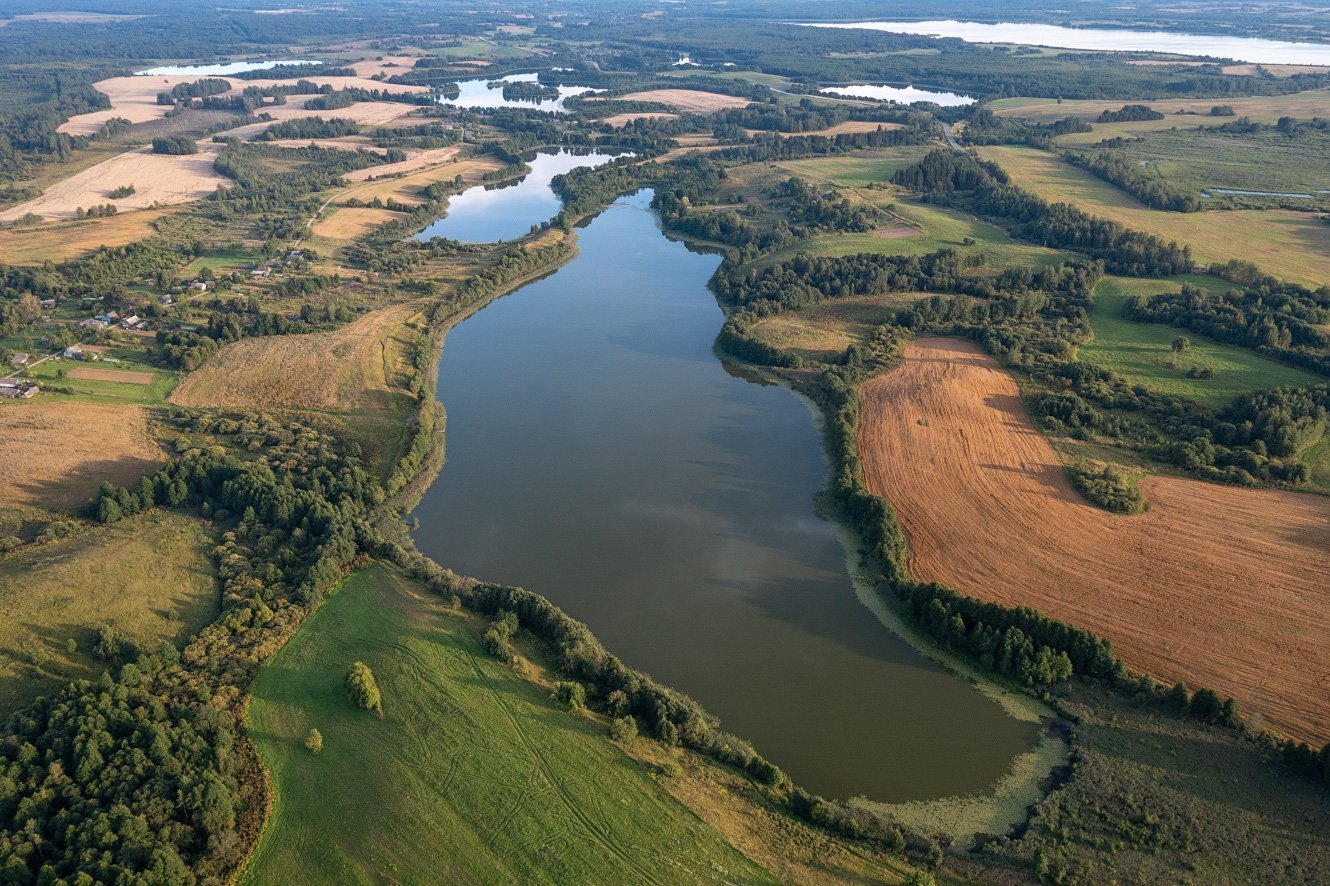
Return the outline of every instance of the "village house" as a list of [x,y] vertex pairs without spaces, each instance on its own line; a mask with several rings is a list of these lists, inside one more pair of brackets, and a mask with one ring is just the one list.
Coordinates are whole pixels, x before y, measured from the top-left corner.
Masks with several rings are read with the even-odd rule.
[[44,310],[54,309],[57,305],[57,300],[54,298],[46,298],[39,301],[40,307]]
[[0,398],[8,398],[13,399],[34,397],[39,391],[39,387],[36,383],[25,380],[9,378],[0,379]]
[[30,359],[30,355],[28,353],[18,352],[11,355],[10,362],[12,366],[26,366]]
[[130,315],[121,322],[121,327],[128,330],[139,330],[146,327],[146,321],[136,315]]
[[250,275],[251,279],[257,279],[266,278],[270,276],[273,268],[265,266],[251,270]]
[[99,316],[85,319],[79,322],[79,327],[93,329],[104,329],[110,325],[110,321]]
[[80,360],[85,359],[85,353],[80,345],[75,344],[65,348],[61,356],[66,359],[73,359]]

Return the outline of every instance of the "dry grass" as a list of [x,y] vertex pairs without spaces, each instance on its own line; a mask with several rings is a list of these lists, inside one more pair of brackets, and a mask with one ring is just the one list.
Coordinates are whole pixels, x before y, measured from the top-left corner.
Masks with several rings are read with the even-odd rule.
[[910,539],[910,574],[922,580],[943,582],[971,596],[1008,605],[1024,605],[1109,638],[1126,662],[1163,680],[1213,688],[1280,731],[1321,745],[1330,733],[1330,499],[1312,495],[1228,487],[1174,478],[1150,477],[1141,485],[1151,509],[1139,516],[1117,516],[1089,505],[1074,492],[1050,444],[1031,424],[1013,378],[970,342],[923,338],[907,346],[902,366],[863,385],[859,448],[869,489],[889,499]]
[[[903,128],[902,124],[866,121],[846,121],[821,130],[802,132],[777,132],[773,134],[786,138],[804,136],[834,136],[842,134],[865,133],[875,132],[879,130],[890,130]],[[748,135],[752,136],[760,133],[765,134],[771,134],[766,131],[760,130],[745,130]]]
[[282,139],[267,141],[266,144],[278,147],[297,149],[312,146],[327,149],[349,151],[347,152],[365,151],[383,156],[388,149],[373,146],[362,136],[352,136],[345,138],[299,139]]
[[116,382],[140,385],[150,385],[156,378],[154,373],[129,370],[121,370],[86,367],[75,367],[68,372],[70,378]]
[[1071,202],[1090,214],[1120,222],[1131,228],[1191,246],[1195,258],[1201,263],[1221,263],[1237,257],[1256,263],[1273,276],[1319,289],[1330,277],[1330,226],[1319,221],[1314,214],[1282,210],[1212,210],[1193,213],[1154,211],[1121,190],[1071,165],[1052,153],[1024,147],[981,147],[980,155],[999,164],[1009,174],[1013,183],[1053,202]]
[[[1163,128],[1204,124],[1211,125],[1224,120],[1208,117],[1210,109],[1217,104],[1231,105],[1238,116],[1247,116],[1254,120],[1274,123],[1282,116],[1305,118],[1330,116],[1330,89],[1319,89],[1283,95],[1192,99],[1173,99],[1133,102],[1146,105],[1166,115],[1165,121],[1157,121]],[[1042,98],[1012,98],[993,102],[989,106],[999,116],[1025,117],[1040,122],[1050,122],[1070,116],[1081,116],[1094,120],[1105,110],[1118,110],[1125,103],[1120,100],[1058,100]],[[1188,111],[1201,116],[1177,115],[1179,110]]]
[[137,212],[106,218],[53,222],[18,228],[0,228],[0,255],[6,263],[25,266],[39,265],[47,261],[59,262],[84,256],[103,246],[120,246],[152,236],[155,232],[152,223],[167,214],[166,210]]
[[141,476],[155,469],[166,457],[149,434],[146,411],[141,407],[84,403],[40,395],[34,400],[0,405],[0,499],[0,505],[33,506],[56,509],[72,508],[87,502],[103,481],[130,486]]
[[382,73],[389,76],[408,72],[413,68],[419,56],[405,55],[386,56],[381,59],[368,59],[355,62],[348,65],[360,78],[371,78],[375,75]]
[[906,292],[836,298],[797,311],[778,314],[761,320],[755,330],[757,337],[764,342],[778,348],[791,351],[805,359],[823,361],[844,352],[851,344],[865,344],[877,327],[892,320],[898,310],[909,306],[926,294]]
[[640,113],[624,113],[602,118],[598,122],[605,123],[615,128],[619,128],[634,120],[645,119],[677,119],[678,115],[670,113],[658,112],[642,112]]
[[70,538],[31,547],[0,561],[0,713],[6,715],[39,694],[51,690],[69,679],[96,677],[106,666],[93,656],[96,629],[104,623],[148,651],[165,641],[177,643],[209,623],[217,608],[217,595],[210,563],[210,539],[200,523],[186,516],[152,511],[109,526],[94,526]]
[[399,175],[403,175],[434,167],[448,162],[457,156],[461,149],[458,145],[442,148],[423,150],[408,153],[407,159],[399,162],[352,171],[343,176],[343,180],[349,182],[357,182]]
[[355,198],[366,201],[378,198],[385,201],[391,199],[408,205],[417,206],[426,201],[418,192],[430,184],[453,179],[460,174],[467,183],[478,183],[485,173],[499,169],[500,165],[497,161],[487,158],[469,158],[447,163],[397,178],[375,179],[344,191],[340,196],[344,198]]
[[298,97],[292,96],[287,105],[268,107],[259,111],[272,119],[246,124],[218,133],[222,137],[232,137],[242,139],[251,139],[277,122],[315,117],[350,120],[366,126],[379,126],[397,122],[417,111],[417,106],[395,102],[356,102],[346,107],[331,111],[306,110],[302,103],[311,96]]
[[1267,65],[1249,64],[1236,64],[1222,67],[1222,72],[1226,74],[1260,76],[1260,68],[1277,77],[1289,77],[1296,74],[1309,73],[1323,73],[1330,70],[1329,66],[1311,65],[1289,65],[1271,64]]
[[322,219],[311,227],[311,234],[331,240],[348,241],[361,236],[388,222],[404,218],[405,214],[383,209],[352,207],[340,207],[327,217]]
[[[200,199],[232,181],[214,171],[213,164],[221,146],[211,142],[199,142],[200,152],[192,155],[158,155],[145,148],[128,151],[74,174],[49,187],[40,197],[0,212],[0,222],[16,220],[30,213],[46,218],[63,219],[75,218],[77,210],[112,203],[121,211],[179,204]],[[114,189],[132,184],[136,192],[128,197],[113,199],[108,196]]]
[[174,391],[169,401],[181,406],[247,409],[259,407],[345,411],[386,405],[402,380],[406,347],[414,338],[405,324],[416,313],[412,307],[394,306],[366,314],[336,332],[243,339],[225,346],[201,368],[190,374]]
[[622,100],[629,101],[655,102],[671,106],[686,112],[703,113],[726,109],[748,107],[750,101],[733,96],[697,90],[681,89],[658,89],[632,93],[622,96]]

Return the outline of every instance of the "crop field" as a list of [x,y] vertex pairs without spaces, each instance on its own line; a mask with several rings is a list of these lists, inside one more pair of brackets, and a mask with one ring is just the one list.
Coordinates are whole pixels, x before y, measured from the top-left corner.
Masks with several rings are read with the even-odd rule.
[[984,147],[980,155],[999,164],[1009,175],[1013,183],[1050,201],[1071,203],[1093,215],[1114,220],[1132,228],[1191,246],[1195,258],[1202,263],[1222,263],[1236,257],[1251,261],[1273,276],[1317,289],[1330,279],[1330,226],[1318,221],[1314,214],[1282,210],[1219,210],[1190,213],[1165,212],[1147,208],[1125,192],[1069,164],[1054,154],[1026,147]]
[[845,156],[835,155],[825,158],[785,161],[775,164],[780,168],[813,182],[831,184],[840,187],[861,188],[871,184],[889,182],[894,173],[919,161],[930,150],[925,146],[903,146],[868,153]]
[[[111,203],[121,211],[192,202],[207,196],[218,188],[230,185],[231,180],[214,171],[213,165],[221,146],[211,142],[199,142],[200,152],[192,155],[158,155],[145,147],[126,152],[68,177],[48,188],[40,197],[0,212],[0,222],[14,220],[29,214],[62,219],[74,218],[77,210]],[[109,195],[115,189],[132,184],[136,192],[128,197],[113,199]]]
[[430,168],[447,162],[455,157],[460,151],[460,146],[446,147],[410,152],[405,160],[395,163],[351,171],[343,176],[343,181],[356,182],[396,175],[402,175]]
[[[389,569],[377,566],[355,574],[326,602],[259,677],[249,709],[252,736],[271,774],[274,799],[271,818],[242,879],[246,883],[335,882],[607,882],[667,880],[674,882],[765,882],[773,879],[724,841],[604,736],[604,727],[556,708],[543,690],[484,653],[465,620]],[[353,706],[342,684],[348,668],[356,660],[369,664],[383,692],[383,719]],[[324,751],[313,755],[302,744],[311,727],[323,733]]]
[[104,246],[122,246],[151,236],[156,232],[152,223],[168,214],[166,210],[148,210],[103,218],[46,223],[16,227],[0,227],[0,252],[6,263],[23,266],[39,265],[47,261],[60,262],[85,256]]
[[332,213],[315,223],[310,229],[313,235],[331,240],[344,241],[352,240],[369,232],[389,222],[405,218],[404,214],[390,210],[358,207],[336,207]]
[[733,96],[697,90],[683,89],[659,89],[627,94],[620,98],[625,101],[655,102],[671,106],[686,112],[703,113],[731,108],[747,107],[750,103],[748,100]]
[[1320,745],[1330,739],[1330,658],[1325,655],[1330,617],[1330,498],[1305,494],[1236,488],[1166,477],[1147,477],[1140,487],[1151,507],[1143,515],[1124,517],[1095,508],[1075,494],[1051,445],[1031,424],[1014,379],[972,343],[945,339],[920,339],[907,346],[902,366],[862,386],[859,449],[869,490],[890,500],[910,541],[909,573],[921,580],[942,582],[972,596],[1012,606],[1033,606],[1047,615],[1108,637],[1127,664],[1167,682],[1182,681],[1236,698],[1243,710],[1280,732]]
[[[778,136],[788,138],[800,136],[833,136],[843,134],[874,132],[880,130],[889,130],[902,128],[902,124],[867,121],[846,121],[827,128],[804,132],[774,132]],[[760,130],[746,130],[747,134],[751,136],[764,131]]]
[[[1126,302],[1133,296],[1179,292],[1183,282],[1220,291],[1231,287],[1225,281],[1198,275],[1170,280],[1107,277],[1097,285],[1091,319],[1095,338],[1080,349],[1080,359],[1109,369],[1134,382],[1168,394],[1187,397],[1215,408],[1246,392],[1285,385],[1305,386],[1323,383],[1323,377],[1258,355],[1249,350],[1225,344],[1168,325],[1133,322],[1122,315]],[[1181,334],[1191,342],[1184,353],[1173,353],[1172,342]],[[1213,370],[1213,379],[1189,379],[1188,373],[1192,368]]]
[[791,84],[789,78],[774,74],[760,72],[739,70],[716,71],[712,70],[683,69],[683,70],[661,72],[661,76],[673,78],[686,78],[704,76],[708,78],[717,78],[750,82],[778,89],[788,89]]
[[[348,189],[340,194],[341,198],[356,198],[366,202],[378,198],[385,201],[391,199],[416,207],[426,201],[418,192],[429,185],[437,182],[451,180],[460,174],[466,182],[479,182],[484,173],[499,169],[501,164],[490,158],[466,158],[445,163],[397,178],[380,177]],[[380,173],[387,167],[379,167]]]
[[24,373],[48,389],[40,396],[63,402],[78,401],[101,404],[132,405],[151,405],[163,402],[175,386],[178,376],[173,372],[158,370],[140,371],[136,369],[112,368],[105,366],[93,367],[78,361],[58,359],[41,363]]
[[176,643],[195,633],[214,618],[219,604],[210,559],[212,541],[199,521],[169,512],[153,511],[136,515],[111,526],[94,526],[63,539],[34,545],[0,561],[0,715],[6,716],[18,706],[70,679],[95,677],[105,665],[94,656],[97,627],[109,623],[117,634],[150,651],[163,641]]
[[853,296],[833,299],[795,311],[775,315],[758,322],[755,332],[758,338],[769,345],[789,351],[806,359],[821,362],[841,353],[850,345],[866,343],[876,328],[894,319],[897,312],[923,297],[928,297],[926,293],[904,292],[881,295]]
[[604,123],[616,128],[621,127],[632,121],[640,119],[678,119],[678,114],[660,112],[642,112],[638,113],[623,113],[603,118],[597,122]]
[[0,506],[24,506],[57,509],[74,508],[88,501],[103,481],[130,486],[141,476],[156,469],[166,456],[149,434],[146,410],[138,406],[96,404],[42,393],[34,400],[0,405],[0,460],[6,468],[0,472]]
[[[1305,119],[1330,116],[1330,88],[1273,96],[1238,96],[1221,98],[1178,99],[1132,102],[1146,105],[1166,115],[1164,121],[1148,121],[1159,128],[1207,125],[1224,122],[1224,118],[1209,117],[1210,109],[1217,104],[1230,105],[1238,116],[1246,116],[1255,121],[1274,123],[1283,115]],[[992,101],[986,106],[1001,116],[1023,117],[1038,122],[1052,122],[1071,116],[1083,116],[1093,121],[1105,110],[1117,110],[1127,102],[1104,100],[1058,100],[1050,98],[1009,98]],[[1096,124],[1096,132],[1109,129],[1107,125]]]
[[396,386],[402,379],[404,352],[413,337],[406,325],[416,312],[412,307],[398,306],[376,310],[333,332],[247,338],[226,345],[201,368],[186,376],[170,398],[172,403],[183,406],[237,409],[266,408],[312,409],[336,411],[372,408],[390,402]]

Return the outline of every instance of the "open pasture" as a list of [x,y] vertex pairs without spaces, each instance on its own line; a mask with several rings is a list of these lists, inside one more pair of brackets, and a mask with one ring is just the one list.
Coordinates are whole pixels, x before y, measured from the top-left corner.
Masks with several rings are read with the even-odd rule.
[[443,164],[453,159],[462,150],[457,145],[441,148],[413,151],[409,151],[406,159],[399,162],[352,171],[343,175],[343,181],[356,182],[412,173]]
[[898,311],[909,306],[919,299],[928,297],[927,293],[904,292],[879,295],[853,296],[833,299],[796,311],[782,313],[763,319],[754,330],[758,338],[768,344],[812,361],[825,361],[843,352],[849,345],[866,343],[876,328],[893,319]]
[[739,108],[746,107],[750,104],[748,100],[734,96],[697,90],[683,89],[658,89],[626,94],[620,98],[625,101],[653,102],[668,105],[684,112],[699,113],[706,113],[729,108]]
[[335,241],[350,241],[392,221],[406,217],[401,213],[384,209],[353,207],[338,207],[329,215],[312,225],[310,230],[313,235]]
[[0,561],[0,714],[6,716],[21,705],[71,679],[95,677],[106,665],[94,656],[97,628],[104,623],[148,652],[164,641],[178,644],[214,618],[218,604],[210,556],[212,542],[200,521],[178,514],[153,510],[108,526],[91,526],[65,539],[34,545]]
[[167,215],[166,210],[148,210],[102,218],[49,222],[18,227],[0,227],[0,253],[6,263],[25,266],[39,265],[47,261],[59,262],[82,257],[104,246],[122,246],[151,236],[156,232],[153,223]]
[[6,466],[0,473],[0,504],[69,510],[91,499],[102,482],[131,486],[141,476],[156,469],[166,456],[149,434],[146,410],[138,406],[95,404],[43,393],[33,400],[0,405],[0,462]]
[[1235,697],[1243,710],[1283,733],[1320,745],[1330,734],[1330,498],[1296,493],[1242,489],[1167,477],[1148,477],[1141,485],[1150,510],[1128,518],[1093,507],[1074,492],[1052,447],[1030,422],[1014,379],[972,343],[946,339],[920,339],[908,345],[901,366],[862,385],[858,444],[868,488],[891,503],[910,540],[909,573],[919,580],[942,582],[971,596],[1012,606],[1031,606],[1050,616],[1108,637],[1128,665],[1168,682],[1182,681]]
[[[1283,116],[1292,116],[1302,119],[1330,116],[1330,89],[1318,89],[1282,95],[1191,99],[1168,99],[1134,102],[1146,105],[1165,115],[1164,121],[1148,121],[1165,128],[1216,124],[1232,118],[1215,118],[1208,115],[1214,105],[1231,105],[1237,116],[1246,116],[1255,121],[1273,123]],[[1105,110],[1117,110],[1127,103],[1121,100],[1058,100],[1050,98],[1023,98],[997,99],[986,106],[1000,116],[1024,117],[1035,122],[1049,123],[1071,116],[1081,116],[1093,121]],[[1097,123],[1096,132],[1106,125]]]
[[[399,882],[604,882],[668,880],[672,882],[767,882],[774,878],[741,855],[648,776],[644,768],[604,737],[602,725],[557,709],[543,689],[487,655],[471,632],[471,622],[384,566],[375,566],[352,575],[260,675],[249,710],[251,733],[272,778],[273,813],[241,880],[247,883],[288,883],[295,879],[344,883]],[[346,670],[356,660],[369,664],[383,692],[383,719],[354,707],[343,686]],[[317,756],[302,745],[311,727],[320,730],[325,744]]]
[[982,157],[999,164],[1013,183],[1051,202],[1068,202],[1093,215],[1117,221],[1128,227],[1191,246],[1194,257],[1200,263],[1222,263],[1236,257],[1253,262],[1270,275],[1317,289],[1330,279],[1330,226],[1319,221],[1313,214],[1281,210],[1217,210],[1189,213],[1168,212],[1150,209],[1125,192],[1073,166],[1052,153],[1024,147],[986,147],[979,150]]

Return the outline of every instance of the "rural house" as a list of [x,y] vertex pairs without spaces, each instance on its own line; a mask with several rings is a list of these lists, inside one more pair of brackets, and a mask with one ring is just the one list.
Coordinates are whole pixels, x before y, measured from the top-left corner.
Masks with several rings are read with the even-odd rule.
[[0,380],[0,398],[14,399],[23,398],[31,398],[39,392],[39,386],[35,383],[24,380],[7,378]]

